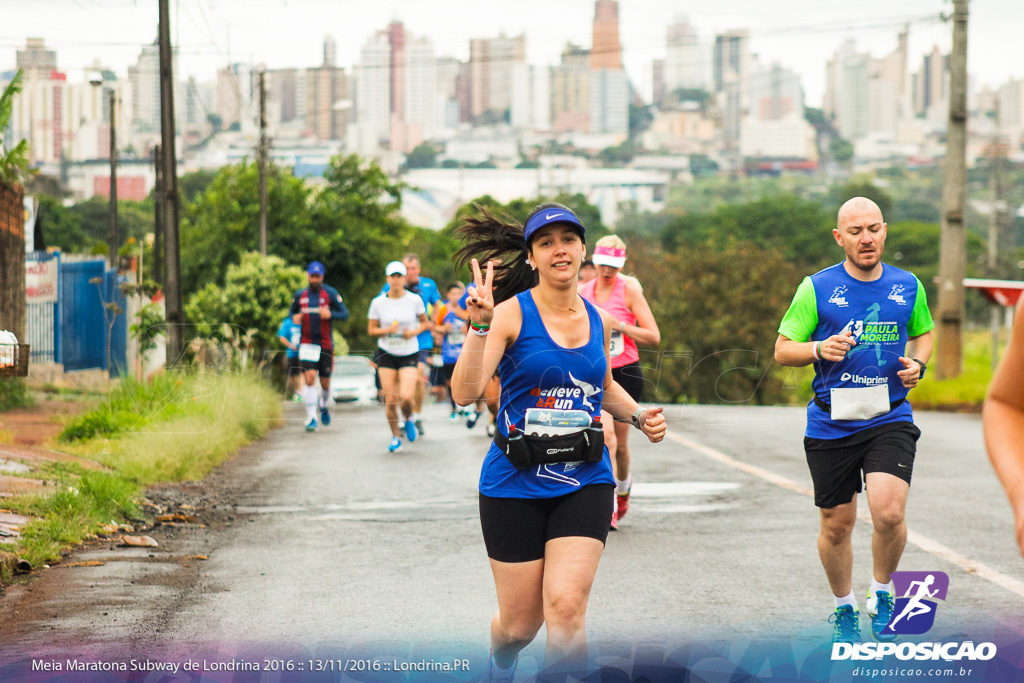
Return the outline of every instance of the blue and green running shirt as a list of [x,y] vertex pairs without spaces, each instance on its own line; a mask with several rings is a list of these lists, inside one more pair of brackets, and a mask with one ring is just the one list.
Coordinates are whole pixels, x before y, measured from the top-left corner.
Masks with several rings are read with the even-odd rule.
[[[905,355],[907,340],[929,332],[934,326],[927,304],[925,291],[920,281],[909,272],[884,263],[881,278],[871,282],[864,282],[851,277],[840,263],[804,279],[798,288],[791,305],[780,324],[779,333],[796,342],[819,341],[851,329],[856,343],[841,362],[822,360],[814,362],[815,376],[812,386],[816,396],[827,405],[832,388],[873,386],[887,382],[890,402],[906,398],[908,392],[897,374],[903,367],[898,358]],[[806,436],[819,439],[838,439],[867,428],[890,422],[914,422],[911,407],[907,400],[887,413],[868,420],[833,421],[828,413],[812,401],[808,404]]]

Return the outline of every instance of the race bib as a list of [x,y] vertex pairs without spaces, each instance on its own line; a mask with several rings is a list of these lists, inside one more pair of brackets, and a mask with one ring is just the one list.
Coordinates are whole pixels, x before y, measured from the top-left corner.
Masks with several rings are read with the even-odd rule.
[[381,338],[381,345],[383,349],[389,353],[396,350],[400,350],[407,344],[407,340],[400,334],[389,334]]
[[559,410],[531,408],[526,410],[524,434],[531,436],[553,436],[570,434],[580,432],[588,428],[591,424],[591,415],[584,410]]
[[299,345],[299,360],[309,362],[318,362],[321,354],[321,346],[313,344],[303,343]]
[[623,333],[619,331],[613,331],[611,334],[609,352],[611,357],[619,357],[625,350],[625,342]]
[[447,341],[450,346],[459,346],[465,343],[466,336],[463,329],[454,330],[447,333]]
[[889,412],[890,408],[890,401],[887,383],[868,387],[844,388],[834,388],[830,389],[831,407],[831,419],[836,420],[867,420]]

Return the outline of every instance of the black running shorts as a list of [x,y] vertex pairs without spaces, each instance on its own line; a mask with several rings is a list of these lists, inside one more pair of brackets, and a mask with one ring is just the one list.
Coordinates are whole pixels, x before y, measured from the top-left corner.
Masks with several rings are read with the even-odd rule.
[[612,376],[613,380],[623,387],[632,398],[639,403],[642,396],[644,379],[641,367],[638,360],[621,367],[612,369]]
[[286,356],[287,372],[289,377],[295,376],[301,374],[301,364],[297,355],[293,356]]
[[315,370],[320,378],[330,377],[332,373],[334,356],[333,355],[333,349],[327,349],[321,348],[320,356],[318,361],[300,361],[300,366],[303,371]]
[[419,354],[415,353],[404,356],[396,356],[382,351],[378,356],[376,361],[379,368],[384,369],[398,370],[408,367],[416,367]]
[[547,540],[566,537],[583,537],[594,538],[605,544],[609,531],[613,508],[613,486],[609,484],[594,484],[565,495],[552,498],[502,498],[479,495],[479,506],[482,530],[488,557],[496,561],[512,563],[527,562],[543,559]]
[[815,505],[821,508],[831,508],[851,502],[854,496],[863,490],[862,481],[867,474],[873,472],[882,472],[894,475],[910,484],[920,430],[911,422],[895,422],[872,427],[843,438],[827,440],[805,437],[804,441],[806,457],[814,485]]

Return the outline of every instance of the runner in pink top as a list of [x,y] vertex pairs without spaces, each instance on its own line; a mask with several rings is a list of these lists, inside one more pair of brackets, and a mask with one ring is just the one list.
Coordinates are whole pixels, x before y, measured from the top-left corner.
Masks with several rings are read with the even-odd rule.
[[[620,274],[626,259],[625,244],[616,235],[609,235],[596,242],[593,260],[598,270],[598,277],[581,285],[578,290],[582,297],[613,315],[613,324],[609,352],[613,378],[638,402],[642,399],[643,378],[637,344],[656,346],[660,343],[660,332],[640,284],[635,278]],[[606,413],[602,418],[604,426],[606,444],[613,459],[616,484],[616,508],[612,518],[611,529],[617,530],[619,521],[628,512],[631,483],[628,437],[631,424],[613,419]]]

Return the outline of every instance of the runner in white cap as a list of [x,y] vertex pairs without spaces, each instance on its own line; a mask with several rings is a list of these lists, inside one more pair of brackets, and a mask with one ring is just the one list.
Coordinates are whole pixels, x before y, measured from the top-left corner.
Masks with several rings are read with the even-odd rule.
[[[598,277],[582,285],[579,291],[584,298],[610,313],[614,320],[611,337],[610,356],[613,379],[626,390],[634,401],[641,401],[643,386],[643,376],[639,361],[637,343],[654,346],[660,344],[660,331],[639,284],[634,278],[620,275],[626,260],[625,243],[616,235],[607,235],[596,242],[593,261],[598,271]],[[603,419],[606,443],[615,465],[616,505],[611,524],[613,530],[618,529],[618,523],[628,511],[632,479],[630,473],[630,453],[628,443],[630,423],[615,419],[605,412]]]
[[[401,451],[402,429],[410,442],[415,441],[418,435],[413,416],[414,397],[419,376],[417,365],[419,354],[418,335],[432,326],[426,314],[426,307],[421,297],[405,290],[407,268],[401,261],[391,261],[385,269],[389,287],[387,293],[379,295],[371,302],[368,315],[368,334],[377,338],[380,351],[377,356],[378,372],[385,396],[387,417],[392,437],[387,449],[391,452]],[[399,404],[404,418],[401,424],[398,417]]]

